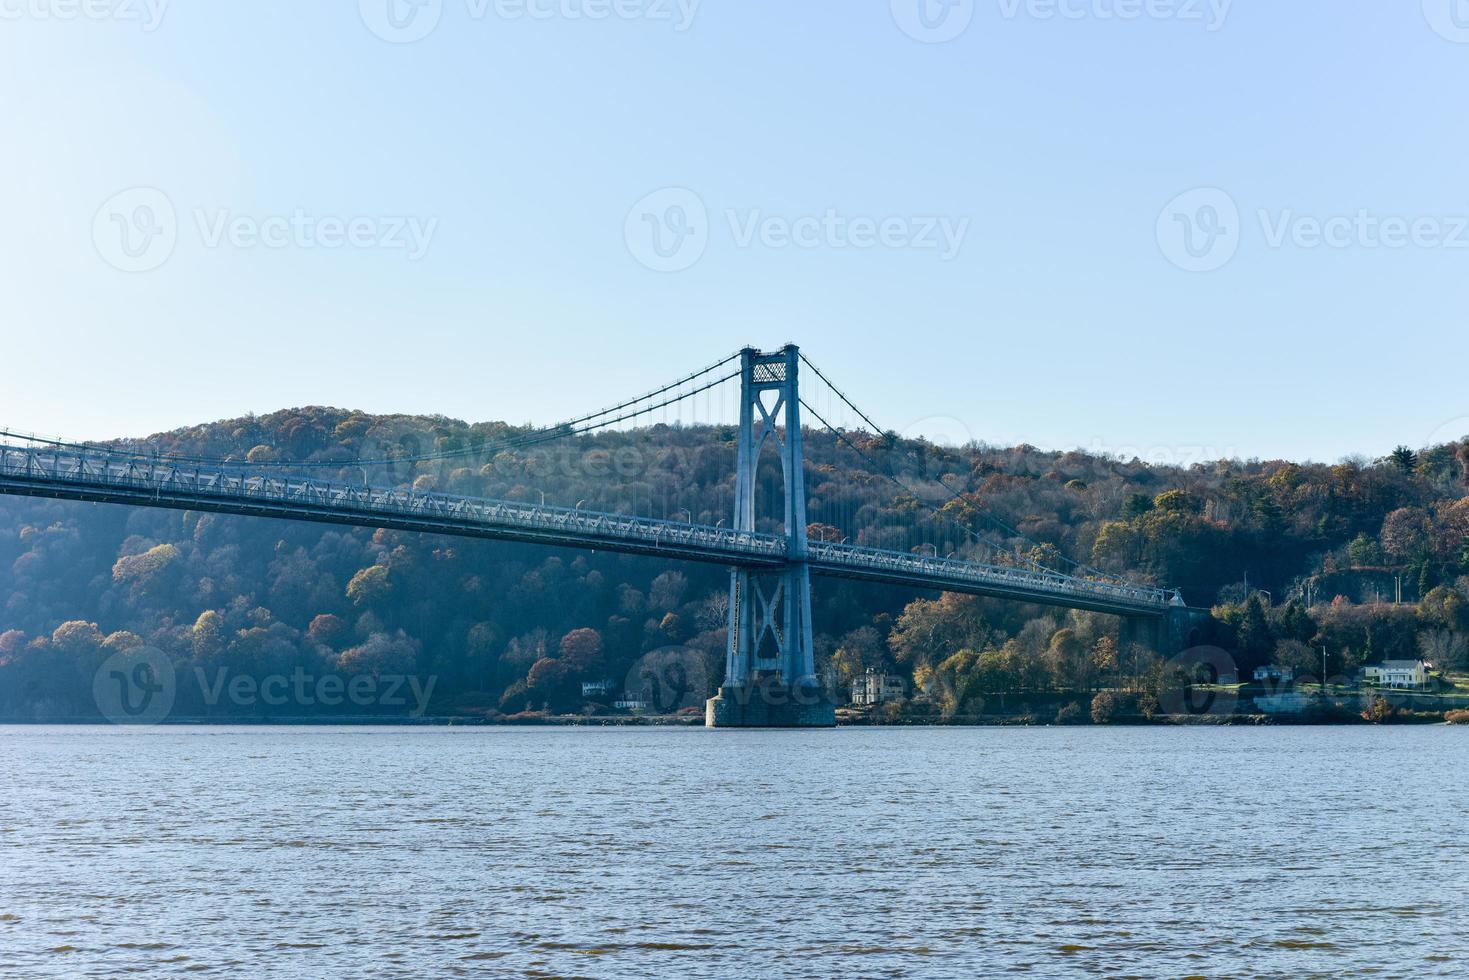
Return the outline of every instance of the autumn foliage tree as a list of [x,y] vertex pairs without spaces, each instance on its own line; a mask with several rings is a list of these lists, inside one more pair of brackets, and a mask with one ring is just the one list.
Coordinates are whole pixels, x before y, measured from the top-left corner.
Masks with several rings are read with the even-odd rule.
[[[0,497],[0,715],[40,721],[92,702],[87,664],[135,641],[164,652],[186,681],[194,671],[378,671],[408,667],[438,678],[444,701],[460,710],[517,712],[552,699],[576,707],[580,681],[627,677],[643,657],[675,644],[699,655],[719,672],[729,596],[728,575],[716,567],[394,531]],[[1182,589],[1188,603],[1216,611],[1206,637],[1249,663],[1270,658],[1286,640],[1329,653],[1345,674],[1371,659],[1422,656],[1460,664],[1469,628],[1469,440],[1376,456],[1330,464],[1227,459],[1174,467],[1086,452],[1045,452],[1029,446],[947,446],[885,434],[812,431],[805,438],[811,539],[1028,566],[1032,564]],[[665,426],[588,434],[542,446],[511,444],[528,430],[507,424],[311,407],[179,428],[144,441],[145,452],[241,461],[338,485],[437,488],[451,493],[653,516],[710,525],[728,520],[735,445],[727,426]],[[941,665],[967,651],[947,672],[990,699],[1013,692],[1075,694],[1065,702],[1087,705],[1092,687],[1144,687],[1154,668],[1116,645],[1116,619],[965,596],[922,596],[864,583],[823,579],[815,593],[814,630],[821,674],[843,687],[868,667],[899,674],[921,698],[937,697]],[[1246,606],[1254,589],[1274,595],[1257,613]]]
[[601,636],[593,629],[584,627],[568,632],[559,643],[559,658],[572,673],[579,675],[589,674],[600,668],[603,660],[604,646]]

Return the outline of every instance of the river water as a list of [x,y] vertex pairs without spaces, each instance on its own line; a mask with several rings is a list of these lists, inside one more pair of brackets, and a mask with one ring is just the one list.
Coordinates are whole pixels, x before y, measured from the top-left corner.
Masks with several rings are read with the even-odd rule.
[[1469,824],[1465,803],[1469,728],[861,729],[803,732],[711,732],[695,729],[0,727],[0,977],[229,976],[887,977],[1062,976],[1469,976]]

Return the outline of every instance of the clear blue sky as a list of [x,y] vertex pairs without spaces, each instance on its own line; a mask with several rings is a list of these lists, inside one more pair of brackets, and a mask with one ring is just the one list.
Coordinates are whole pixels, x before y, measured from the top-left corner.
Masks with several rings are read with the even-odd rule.
[[[1119,0],[1060,0],[1071,16],[1047,17],[1048,0],[994,0],[928,8],[927,32],[914,0],[798,4],[702,0],[687,23],[675,0],[630,0],[606,19],[573,18],[590,0],[538,0],[536,19],[486,0],[432,0],[417,22],[403,0],[398,24],[435,28],[413,43],[394,43],[382,0],[173,2],[152,25],[144,0],[113,0],[115,17],[60,19],[66,0],[2,0],[0,71],[4,73],[0,314],[6,348],[0,424],[78,437],[136,434],[303,403],[544,423],[636,393],[742,345],[796,341],[883,424],[901,429],[930,416],[952,416],[980,439],[1155,454],[1332,459],[1469,432],[1469,249],[1465,93],[1469,85],[1469,9],[1454,21],[1447,0],[1234,0],[1221,23],[1207,0],[1154,0],[1165,17],[1109,18]],[[250,227],[299,212],[310,219],[368,217],[362,241],[394,240],[394,219],[412,217],[430,232],[426,250],[322,244],[293,230],[278,249],[249,242]],[[691,266],[667,272],[639,234],[646,216],[675,221],[668,191],[643,215],[633,205],[660,188],[686,188],[706,211]],[[113,196],[138,187],[161,190],[175,213],[160,265],[131,273],[117,243],[149,198]],[[1378,247],[1371,229],[1336,227],[1343,247],[1314,245],[1309,222],[1358,216],[1418,221],[1450,243]],[[846,222],[895,218],[892,243],[841,249],[841,233],[806,225],[815,247],[780,246],[782,228],[831,211]],[[959,249],[901,247],[933,217],[965,229]],[[1195,195],[1182,216],[1164,210],[1180,193],[1218,187],[1239,218]],[[211,241],[221,219],[242,219],[244,239]],[[775,221],[742,245],[742,230],[755,219]],[[1170,235],[1189,233],[1193,259]]]

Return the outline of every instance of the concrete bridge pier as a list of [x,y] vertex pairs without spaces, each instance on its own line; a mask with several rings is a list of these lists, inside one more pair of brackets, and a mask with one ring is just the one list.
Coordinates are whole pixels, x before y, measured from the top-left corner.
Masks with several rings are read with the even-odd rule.
[[1209,617],[1209,611],[1188,607],[1180,594],[1176,594],[1162,615],[1122,616],[1119,631],[1119,648],[1124,650],[1131,644],[1138,643],[1161,657],[1170,658],[1202,642],[1202,627]]
[[1162,633],[1162,623],[1159,618],[1151,616],[1123,616],[1119,624],[1118,643],[1119,653],[1124,653],[1134,646],[1141,646],[1154,654],[1165,655]]

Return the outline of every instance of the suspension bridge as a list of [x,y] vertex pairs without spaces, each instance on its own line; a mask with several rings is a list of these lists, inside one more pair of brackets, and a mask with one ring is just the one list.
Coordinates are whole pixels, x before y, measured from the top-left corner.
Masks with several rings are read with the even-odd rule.
[[[1071,573],[1034,564],[988,562],[813,539],[808,527],[802,410],[806,410],[854,452],[864,453],[847,429],[831,424],[803,398],[798,379],[805,364],[875,435],[883,432],[791,344],[777,352],[743,350],[708,368],[610,409],[506,440],[504,446],[525,448],[629,423],[726,383],[738,383],[733,514],[730,526],[523,503],[368,483],[365,475],[374,464],[451,459],[465,450],[371,459],[260,463],[159,453],[117,444],[89,445],[4,432],[0,448],[0,494],[117,504],[389,529],[632,554],[715,564],[730,568],[726,669],[719,695],[709,702],[706,722],[712,727],[820,726],[834,724],[834,709],[816,678],[811,617],[811,576],[840,577],[917,589],[956,592],[1121,616],[1123,638],[1166,651],[1184,646],[1191,615],[1176,591],[1118,581],[1075,562]],[[779,457],[779,513],[759,514],[757,477],[767,448]],[[318,478],[354,470],[364,475],[362,484]]]

